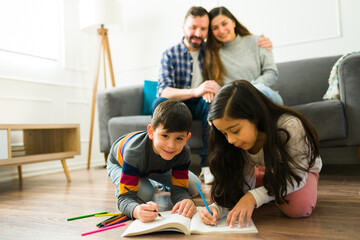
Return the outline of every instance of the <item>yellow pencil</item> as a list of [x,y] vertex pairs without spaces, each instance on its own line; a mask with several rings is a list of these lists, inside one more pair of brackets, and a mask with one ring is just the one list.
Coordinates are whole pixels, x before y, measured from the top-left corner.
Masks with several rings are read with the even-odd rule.
[[110,216],[117,216],[123,214],[121,213],[110,213],[106,214],[99,214],[95,215],[95,217]]

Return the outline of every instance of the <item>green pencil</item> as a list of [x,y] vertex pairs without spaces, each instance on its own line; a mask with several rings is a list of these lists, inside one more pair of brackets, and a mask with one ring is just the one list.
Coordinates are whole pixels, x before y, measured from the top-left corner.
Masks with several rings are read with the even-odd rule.
[[78,219],[90,217],[100,214],[106,214],[109,212],[99,212],[101,213],[97,213],[81,216],[75,217],[67,219],[67,221],[70,221]]

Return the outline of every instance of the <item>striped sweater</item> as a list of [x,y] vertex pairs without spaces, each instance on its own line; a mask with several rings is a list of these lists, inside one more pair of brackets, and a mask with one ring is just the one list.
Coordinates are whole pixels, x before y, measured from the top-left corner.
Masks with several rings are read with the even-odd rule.
[[[190,148],[186,145],[182,151],[170,161],[163,159],[153,151],[152,141],[149,137],[147,131],[141,131],[128,134],[119,138],[113,145],[110,151],[110,161],[119,166],[122,170],[119,187],[119,210],[125,214],[126,212],[131,213],[138,203],[136,200],[136,193],[139,189],[139,182],[140,178],[146,178],[154,174],[161,174],[171,170],[171,199],[174,204],[179,201],[191,198],[188,189],[188,175],[190,163]],[[124,188],[125,186],[132,192],[129,192]]]

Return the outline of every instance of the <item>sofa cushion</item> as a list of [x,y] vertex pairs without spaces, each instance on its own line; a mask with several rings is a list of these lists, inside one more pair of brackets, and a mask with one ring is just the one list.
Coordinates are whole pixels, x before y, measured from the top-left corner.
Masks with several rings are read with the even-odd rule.
[[152,102],[156,99],[156,95],[158,82],[156,81],[145,80],[144,82],[143,93],[143,100],[142,115],[151,115],[151,110]]
[[202,137],[202,124],[200,120],[193,120],[191,131],[191,135],[192,134],[188,142],[189,147],[190,146],[192,154],[193,153],[198,153],[202,152],[203,148]]
[[117,139],[123,135],[136,131],[142,130],[146,130],[147,129],[147,125],[151,123],[151,116],[149,115],[144,116],[140,115],[135,115],[137,116],[130,116],[114,117],[109,120],[108,125],[110,140],[111,145],[116,139]]
[[325,101],[321,101],[312,103],[297,105],[291,107],[298,111],[313,125],[316,130],[318,135],[319,141],[344,138],[347,136],[346,131],[346,122],[345,118],[344,111],[342,104],[339,100],[329,100]]
[[[117,139],[123,135],[127,134],[131,132],[142,130],[147,130],[147,125],[151,123],[151,116],[149,115],[144,116],[140,115],[132,116],[114,117],[109,120],[108,125],[110,140],[110,145]],[[192,153],[197,153],[201,152],[203,146],[202,142],[202,138],[201,129],[202,128],[200,120],[194,120],[193,122],[191,131],[192,135],[189,140],[188,143],[191,149]]]
[[289,106],[311,103],[323,100],[323,97],[328,87],[328,79],[333,66],[340,56],[334,56],[328,57],[310,59],[306,59],[287,62],[277,63],[277,67],[279,72],[279,78],[274,87],[274,90],[278,91],[282,97],[285,104]]

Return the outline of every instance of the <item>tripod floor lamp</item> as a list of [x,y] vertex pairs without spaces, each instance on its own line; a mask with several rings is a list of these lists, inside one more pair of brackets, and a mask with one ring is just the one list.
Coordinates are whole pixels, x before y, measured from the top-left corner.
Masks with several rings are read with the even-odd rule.
[[79,4],[79,16],[80,28],[85,31],[91,33],[98,33],[98,44],[97,63],[95,69],[93,88],[91,111],[90,131],[88,153],[87,166],[88,170],[90,167],[94,120],[96,102],[96,98],[99,76],[101,61],[101,56],[103,56],[103,63],[104,65],[103,70],[104,74],[105,88],[107,87],[106,75],[106,69],[108,66],[110,75],[112,87],[115,87],[115,81],[113,69],[108,38],[108,29],[104,26],[110,26],[113,28],[117,26],[121,26],[121,8],[120,3],[116,0],[82,0]]

